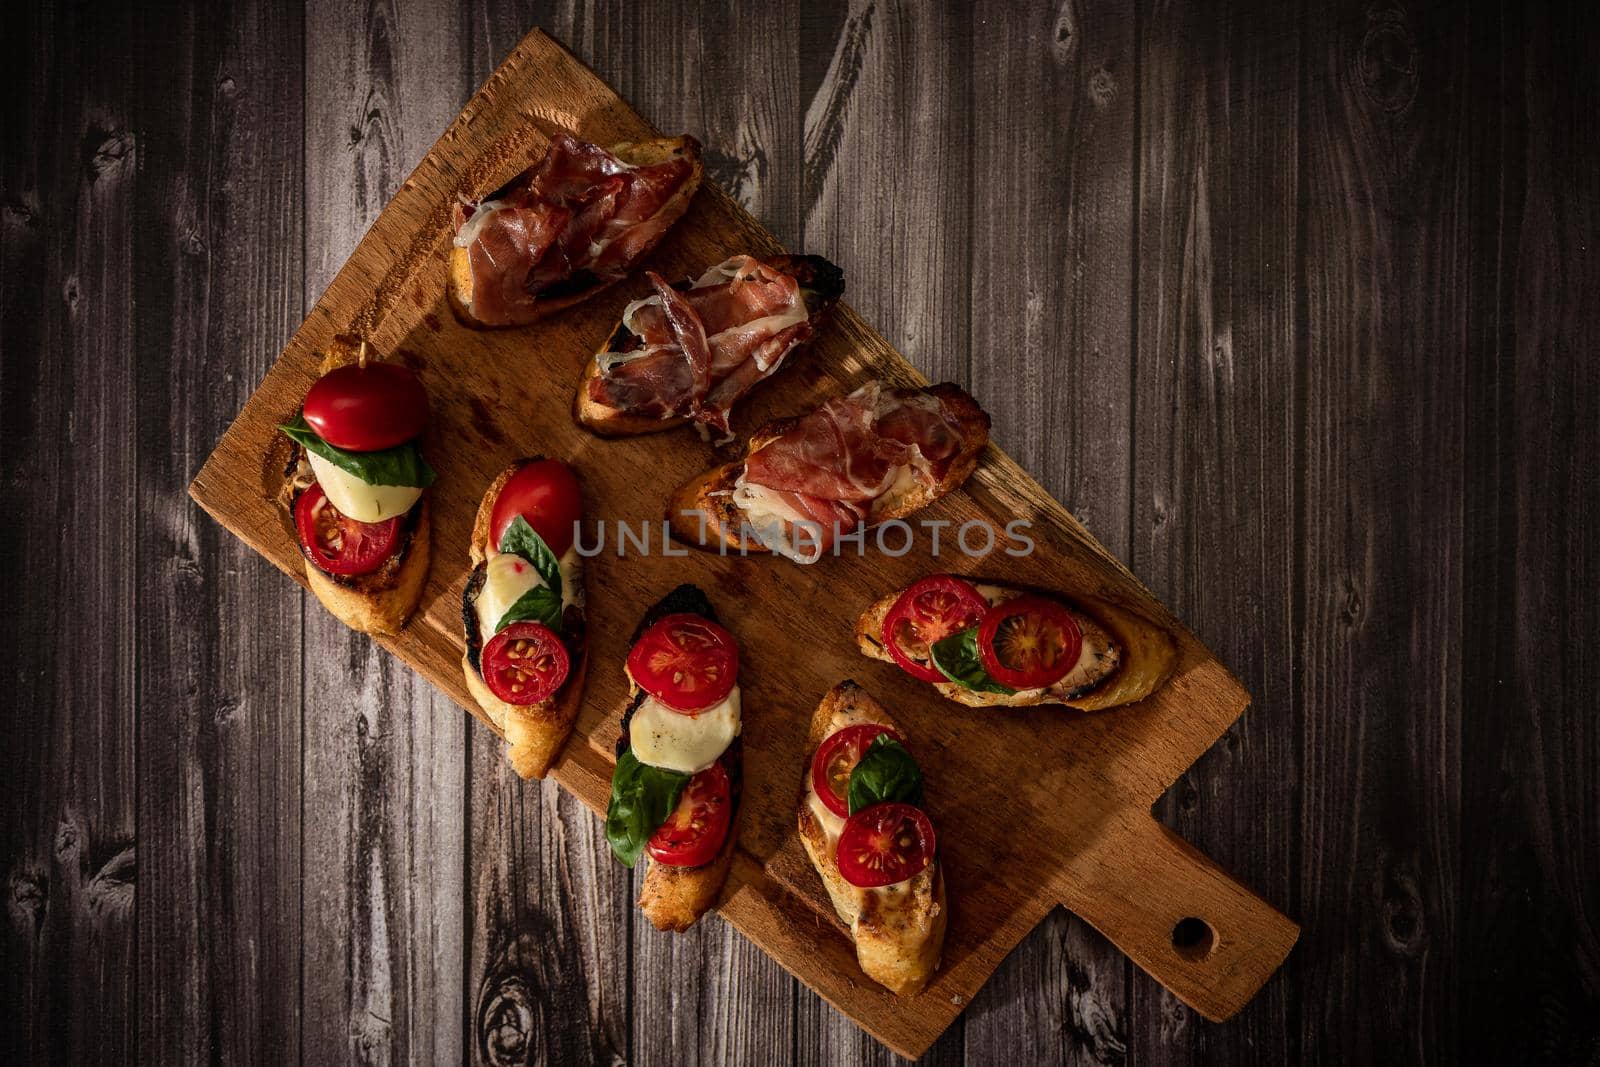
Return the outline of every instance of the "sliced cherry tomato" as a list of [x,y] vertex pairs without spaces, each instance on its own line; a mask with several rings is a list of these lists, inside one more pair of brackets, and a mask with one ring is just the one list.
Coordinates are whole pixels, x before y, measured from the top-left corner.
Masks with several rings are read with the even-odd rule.
[[838,867],[845,880],[859,888],[874,888],[902,882],[918,874],[932,862],[936,847],[936,836],[930,820],[920,809],[906,803],[886,802],[866,807],[849,818],[841,832],[837,850]]
[[375,451],[397,446],[420,435],[428,420],[429,404],[425,389],[410,369],[400,364],[375,361],[364,366],[348,365],[333,370],[315,382],[307,394],[302,411],[306,421],[319,437],[338,448],[360,452]]
[[988,603],[970,583],[951,575],[934,575],[916,582],[903,592],[886,615],[883,630],[884,640],[892,657],[906,672],[923,681],[940,682],[948,680],[930,662],[930,647],[937,641],[975,625],[989,609]]
[[1039,596],[1023,596],[999,604],[987,613],[979,627],[977,643],[981,661],[991,677],[1011,688],[1026,689],[1046,687],[1066,676],[1078,662],[1082,641],[1081,631],[1069,611],[1059,604]]
[[628,672],[635,682],[650,695],[675,710],[691,714],[710,708],[726,698],[736,682],[738,673],[738,647],[732,635],[721,626],[697,614],[679,613],[666,616],[647,629],[630,651],[627,662]]
[[571,467],[559,460],[541,459],[526,463],[511,476],[496,498],[492,511],[490,529],[493,547],[498,548],[505,531],[517,516],[522,516],[539,535],[558,559],[565,554],[573,542],[575,526],[581,515],[581,494],[578,480]]
[[375,572],[398,550],[400,516],[376,523],[364,523],[341,514],[328,500],[321,486],[314,484],[299,494],[295,506],[295,520],[299,540],[305,553],[317,567],[330,574],[345,576],[357,576]]
[[558,636],[542,623],[524,621],[510,624],[486,642],[481,654],[482,676],[493,694],[507,703],[521,706],[535,704],[547,699],[559,689],[569,675],[570,663],[568,652]]
[[880,734],[888,734],[897,740],[902,739],[896,731],[880,724],[862,724],[843,728],[826,738],[814,755],[811,768],[812,785],[819,798],[828,809],[840,817],[849,817],[847,794],[850,776],[871,743]]
[[728,832],[732,811],[730,777],[720,762],[693,776],[685,788],[673,813],[657,830],[646,844],[646,850],[653,859],[671,866],[696,867],[709,863],[718,853]]

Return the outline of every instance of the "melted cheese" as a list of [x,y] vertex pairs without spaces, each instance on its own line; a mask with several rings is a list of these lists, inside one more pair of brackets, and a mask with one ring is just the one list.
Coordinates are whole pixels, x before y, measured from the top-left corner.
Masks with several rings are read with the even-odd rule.
[[735,686],[722,702],[694,715],[684,714],[668,707],[652,697],[646,697],[630,719],[629,744],[640,763],[689,775],[708,768],[724,753],[741,731],[741,700],[739,687]]
[[[528,561],[512,553],[492,552],[486,561],[485,580],[474,605],[481,639],[485,641],[495,633],[500,619],[529,590],[546,585],[545,581]],[[559,563],[562,575],[562,610],[575,603],[581,604],[581,574],[579,570],[579,558],[575,546],[569,548]]]
[[374,523],[405,514],[421,497],[423,489],[415,487],[371,485],[308,450],[306,454],[317,482],[322,488],[328,500],[341,514],[360,522]]
[[742,473],[735,484],[732,500],[742,513],[751,535],[767,549],[801,564],[815,563],[821,557],[819,524],[791,504],[777,491],[764,486],[747,484]]

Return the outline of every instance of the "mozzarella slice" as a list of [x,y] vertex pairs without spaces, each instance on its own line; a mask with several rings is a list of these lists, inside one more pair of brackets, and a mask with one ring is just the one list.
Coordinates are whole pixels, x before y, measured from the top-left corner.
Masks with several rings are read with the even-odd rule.
[[315,454],[306,451],[312,471],[330,503],[342,514],[360,522],[375,523],[404,514],[416,503],[424,491],[417,487],[371,485]]
[[637,759],[647,765],[690,775],[709,768],[724,753],[741,731],[741,713],[740,690],[736,685],[720,704],[692,716],[673,710],[652,697],[647,697],[630,719],[629,743]]
[[485,641],[495,633],[500,620],[520,598],[530,590],[546,584],[533,565],[521,557],[511,553],[495,553],[487,560],[485,580],[476,600],[476,609],[480,633]]

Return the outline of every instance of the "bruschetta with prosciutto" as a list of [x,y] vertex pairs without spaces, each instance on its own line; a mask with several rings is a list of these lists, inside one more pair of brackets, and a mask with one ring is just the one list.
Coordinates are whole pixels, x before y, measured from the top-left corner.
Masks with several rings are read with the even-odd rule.
[[923,388],[895,388],[873,380],[847,395],[834,397],[806,415],[770,423],[753,434],[743,460],[716,467],[678,489],[671,498],[667,517],[673,534],[685,543],[707,550],[777,553],[800,563],[813,563],[829,552],[841,536],[914,513],[953,491],[972,473],[988,440],[990,418],[965,391],[950,382]]
[[1109,605],[1089,605],[993,579],[937,574],[876,600],[862,615],[856,627],[856,641],[863,655],[896,664],[905,672],[932,685],[947,698],[972,707],[1060,705],[1095,711],[1143,699],[1169,677],[1176,657],[1172,636],[1147,621]]
[[291,445],[279,498],[296,536],[310,589],[333,614],[355,630],[371,634],[395,634],[404,626],[418,603],[429,567],[430,532],[427,490],[435,478],[417,443],[429,419],[428,395],[414,373],[404,365],[379,359],[366,343],[339,338],[330,349],[297,417],[279,428]]
[[622,713],[621,732],[605,824],[608,843],[619,861],[631,868],[644,856],[649,860],[637,906],[658,929],[683,932],[717,902],[728,874],[737,837],[742,781],[739,651],[735,639],[718,621],[711,603],[696,586],[680,585],[647,613],[636,631],[625,666],[631,696]]
[[468,690],[505,739],[509,760],[519,777],[543,778],[555,761],[574,723],[588,666],[583,563],[574,543],[583,508],[579,480],[570,466],[557,460],[535,457],[511,465],[491,483],[477,510],[469,552],[472,567],[463,595],[464,656],[462,666]]
[[755,386],[778,372],[789,355],[809,341],[820,318],[840,299],[844,288],[842,271],[820,256],[784,254],[764,259],[738,254],[705,270],[699,278],[670,285],[654,272],[645,272],[655,292],[628,305],[607,343],[590,360],[573,404],[577,422],[603,437],[661,432],[692,421],[706,438],[720,444],[732,439],[728,418],[736,402]]
[[482,200],[458,204],[453,215],[454,235],[448,289],[452,306],[469,326],[492,327],[523,325],[576,304],[628,275],[685,212],[703,176],[699,143],[689,135],[614,145],[610,150],[562,134],[553,138],[543,159]]
[[826,887],[835,911],[855,944],[859,965],[867,976],[899,996],[913,995],[925,988],[939,965],[949,915],[935,829],[924,807],[922,773],[906,746],[905,736],[882,705],[851,680],[831,689],[814,712],[808,736],[811,756],[803,772],[797,825],[803,846]]

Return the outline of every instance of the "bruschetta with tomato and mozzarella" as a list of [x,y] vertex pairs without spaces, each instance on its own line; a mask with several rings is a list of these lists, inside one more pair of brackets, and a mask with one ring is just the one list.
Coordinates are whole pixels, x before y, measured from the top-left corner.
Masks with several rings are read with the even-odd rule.
[[686,211],[703,174],[699,143],[689,135],[614,145],[610,150],[562,134],[553,138],[543,159],[485,198],[456,205],[448,291],[452,306],[468,325],[483,327],[520,326],[574,305],[628,275]]
[[974,707],[1058,704],[1090,711],[1129,703],[1147,696],[1169,676],[1177,656],[1172,636],[1142,618],[1106,605],[1088,606],[1057,596],[989,579],[938,574],[876,600],[861,617],[855,630],[859,649],[871,658],[892,662],[917,679],[931,683],[946,698]]
[[430,416],[427,393],[415,374],[402,364],[380,360],[367,344],[339,337],[328,353],[297,417],[279,428],[291,444],[279,501],[293,525],[310,589],[335,616],[359,632],[394,635],[403,627],[418,603],[428,570],[430,535],[427,489],[436,478],[417,445]]
[[832,398],[808,414],[771,423],[753,434],[743,460],[716,467],[678,489],[670,500],[667,519],[676,538],[705,550],[777,553],[800,563],[813,563],[829,552],[841,536],[912,514],[956,489],[972,473],[988,440],[990,419],[971,396],[951,382],[924,388],[895,388],[873,380],[849,394]]
[[692,584],[677,587],[646,614],[635,634],[625,667],[631,696],[622,714],[622,729],[605,824],[608,842],[619,861],[631,869],[643,855],[649,860],[637,906],[658,929],[684,932],[716,903],[727,878],[737,837],[742,778],[739,652],[734,638],[720,623],[707,597]]
[[698,279],[669,284],[654,272],[645,272],[655,292],[628,305],[607,343],[590,360],[573,404],[577,422],[601,436],[637,435],[669,429],[692,421],[706,438],[720,444],[732,440],[728,419],[734,404],[752,388],[778,372],[789,355],[809,341],[820,318],[840,299],[844,288],[842,271],[820,256],[784,254],[764,259],[739,254],[707,269]]
[[556,759],[572,727],[579,706],[587,663],[584,572],[575,539],[583,511],[580,484],[572,468],[561,461],[537,457],[512,464],[491,483],[477,511],[470,548],[472,568],[463,596],[462,615],[465,638],[463,669],[468,691],[503,735],[512,767],[522,778],[543,777]]
[[804,770],[798,813],[798,829],[803,846],[822,879],[837,914],[854,942],[863,973],[897,995],[910,996],[924,989],[939,966],[949,913],[934,827],[924,807],[922,773],[906,746],[904,736],[882,705],[851,680],[830,689],[815,711],[809,733],[810,759]]

